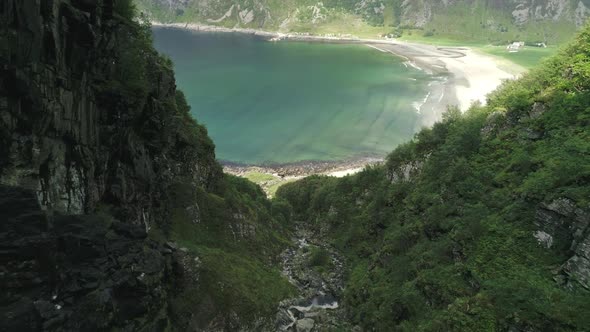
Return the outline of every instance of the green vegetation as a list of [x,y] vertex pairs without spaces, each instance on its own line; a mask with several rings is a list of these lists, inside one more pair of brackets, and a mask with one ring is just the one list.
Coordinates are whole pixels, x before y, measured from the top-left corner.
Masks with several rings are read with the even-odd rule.
[[269,197],[273,197],[278,189],[284,184],[289,183],[296,181],[296,178],[287,178],[276,176],[271,174],[254,171],[250,171],[243,175],[243,177],[256,184],[260,186],[266,193]]
[[[150,24],[144,17],[134,18],[134,8],[131,1],[117,0],[114,7],[116,19],[121,22],[120,44],[126,46],[114,49],[113,73],[96,87],[98,96],[106,106],[112,105],[111,110],[121,114],[140,113],[152,125],[136,128],[135,132],[149,143],[148,147],[165,157],[164,151],[173,154],[173,160],[181,161],[175,170],[159,170],[164,177],[161,181],[163,195],[157,199],[166,216],[150,229],[149,237],[160,242],[174,242],[168,246],[178,247],[181,280],[169,280],[179,288],[173,289],[168,312],[170,327],[176,330],[204,330],[213,321],[223,325],[239,324],[244,327],[252,325],[262,317],[265,324],[271,323],[278,302],[293,295],[293,287],[280,273],[277,267],[279,253],[289,244],[286,221],[290,211],[283,205],[270,202],[259,186],[247,180],[223,174],[221,167],[215,159],[215,147],[204,126],[196,122],[190,113],[190,107],[181,91],[153,92],[161,87],[160,82],[173,80],[172,63],[168,58],[161,56],[153,49]],[[117,214],[105,206],[100,213]],[[158,99],[149,99],[150,95],[159,95]]]
[[554,46],[545,48],[535,47],[525,47],[525,48],[513,53],[508,52],[504,46],[495,46],[487,45],[489,46],[477,47],[476,49],[489,54],[500,57],[528,69],[532,69],[541,63],[543,59],[550,57],[558,52],[558,48]]
[[349,269],[344,299],[352,321],[367,330],[388,331],[483,331],[509,330],[580,331],[590,326],[590,294],[582,279],[562,275],[561,266],[571,255],[571,233],[553,233],[554,244],[548,250],[539,244],[532,234],[540,229],[537,212],[541,204],[565,197],[588,213],[590,204],[590,26],[579,35],[574,43],[519,80],[508,82],[491,95],[487,106],[474,106],[465,114],[450,108],[441,122],[418,133],[412,141],[397,148],[389,157],[385,166],[369,168],[357,175],[340,179],[315,176],[281,187],[274,202],[291,205],[293,220],[305,220],[312,227],[328,231],[335,246],[347,257]]
[[310,251],[309,259],[308,263],[309,267],[321,269],[327,269],[331,263],[331,259],[328,251],[322,248],[313,246]]
[[285,225],[279,221],[286,219],[279,207],[271,215],[271,202],[267,200],[260,187],[245,179],[226,175],[217,183],[217,189],[211,192],[192,187],[189,181],[175,183],[171,189],[173,195],[170,199],[173,209],[170,238],[196,256],[195,271],[201,278],[199,282],[187,284],[173,303],[176,309],[181,313],[189,310],[198,312],[197,318],[198,326],[204,326],[217,317],[236,313],[243,325],[261,318],[272,317],[278,302],[292,295],[294,290],[287,280],[281,276],[276,266],[276,257],[289,244]]
[[[573,14],[576,10],[577,2],[562,0],[563,11],[559,11],[555,9],[556,4],[538,0],[531,8],[524,7],[519,3],[497,2],[486,0],[444,2],[429,0],[408,1],[394,0],[371,1],[351,0],[328,0],[319,2],[307,0],[290,0],[286,1],[268,0],[257,2],[255,6],[251,1],[241,0],[236,1],[222,0],[213,2],[185,1],[139,0],[137,6],[157,20],[169,22],[195,22],[232,27],[237,26],[262,29],[318,33],[348,33],[364,37],[374,37],[395,31],[394,35],[417,36],[435,39],[451,39],[457,42],[473,41],[481,43],[504,44],[517,40],[555,44],[568,40],[576,29]],[[516,24],[513,12],[528,8],[526,21]],[[543,19],[534,15],[545,15]],[[246,20],[247,12],[252,13]]]
[[251,171],[245,174],[243,177],[257,184],[258,184],[270,181],[276,180],[278,177],[271,174]]
[[505,44],[495,45],[479,41],[467,40],[459,40],[456,38],[447,38],[439,36],[431,37],[425,37],[419,34],[410,35],[405,34],[400,38],[406,41],[441,46],[448,46],[455,47],[460,46],[465,47],[469,47],[473,49],[502,59],[526,69],[531,69],[539,65],[545,59],[556,54],[559,50],[559,46],[551,45],[547,47],[526,46],[513,53],[509,52]]
[[[491,96],[487,107],[475,106],[463,115],[457,109],[449,109],[442,122],[417,134],[414,140],[394,150],[384,166],[369,168],[357,175],[339,179],[315,176],[279,188],[275,199],[269,202],[260,187],[247,180],[221,174],[221,168],[214,160],[214,147],[204,127],[192,119],[182,92],[172,93],[152,108],[135,105],[148,97],[155,81],[163,77],[171,77],[171,61],[156,54],[150,44],[149,25],[131,20],[129,2],[120,2],[115,9],[129,30],[120,36],[129,48],[116,50],[113,75],[96,89],[106,105],[112,100],[114,112],[121,108],[146,111],[143,116],[158,124],[160,110],[174,114],[173,120],[157,130],[140,128],[137,133],[148,138],[158,152],[175,134],[179,145],[194,147],[175,150],[195,154],[176,157],[187,162],[179,167],[199,168],[198,175],[209,174],[210,181],[201,183],[187,175],[196,173],[178,171],[188,177],[173,180],[160,202],[171,214],[150,230],[150,237],[159,241],[172,240],[180,247],[178,251],[184,273],[168,308],[172,329],[205,329],[213,321],[223,321],[228,329],[254,327],[255,321],[272,319],[278,301],[293,295],[293,288],[277,271],[277,256],[288,244],[290,222],[306,220],[312,228],[328,230],[334,245],[346,256],[349,268],[344,299],[353,323],[376,331],[452,331],[535,330],[568,331],[582,330],[590,326],[590,304],[584,280],[562,274],[561,266],[571,255],[571,235],[554,233],[554,245],[546,250],[532,235],[538,229],[536,212],[541,203],[565,197],[587,212],[590,201],[590,108],[590,27],[580,34],[576,42],[518,81],[509,82]],[[311,248],[308,265],[320,271],[330,264],[329,253],[320,248]],[[263,182],[264,177],[252,173],[252,177]],[[433,38],[440,33],[432,27]]]

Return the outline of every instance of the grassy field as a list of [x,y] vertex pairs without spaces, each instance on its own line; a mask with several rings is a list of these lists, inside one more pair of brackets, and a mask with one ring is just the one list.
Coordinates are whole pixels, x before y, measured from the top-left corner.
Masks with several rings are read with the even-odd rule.
[[469,47],[481,52],[503,59],[526,69],[531,69],[540,63],[543,59],[548,57],[557,53],[560,47],[556,45],[548,46],[547,48],[533,47],[526,46],[516,53],[509,53],[505,45],[494,45],[480,41],[474,40],[469,40],[460,41],[451,37],[445,36],[437,36],[425,37],[423,34],[417,33],[406,34],[399,40],[441,46],[456,46]]
[[544,59],[556,53],[560,48],[555,46],[545,48],[531,47],[526,47],[519,52],[513,53],[508,52],[504,46],[493,46],[489,45],[487,46],[476,47],[476,49],[488,54],[503,58],[527,69],[534,67],[540,63]]
[[279,179],[279,177],[266,173],[252,171],[247,173],[242,177],[244,177],[253,182],[257,184],[261,184],[266,182],[273,181]]
[[293,182],[297,180],[297,178],[283,178],[270,174],[257,171],[250,171],[241,176],[259,185],[266,193],[269,197],[273,197],[278,189],[280,187],[285,184]]
[[[433,36],[427,36],[426,31],[418,29],[404,30],[403,35],[399,40],[443,46],[459,46],[470,47],[484,53],[499,57],[524,68],[529,69],[539,64],[541,60],[556,53],[559,48],[557,45],[551,45],[547,48],[527,47],[516,53],[511,53],[506,50],[505,43],[494,45],[488,39],[501,37],[496,34],[484,34],[479,27],[464,27],[468,30],[476,30],[480,32],[463,35],[459,37],[456,32],[446,33],[439,26],[443,26],[445,22],[434,22],[436,27],[432,28],[435,32]],[[320,34],[350,34],[361,38],[374,39],[391,32],[393,28],[388,26],[371,26],[357,16],[344,13],[331,17],[328,21],[318,24],[305,23],[292,28],[292,30]],[[523,38],[532,40],[537,37],[529,28],[523,32]],[[564,34],[569,29],[558,29],[557,38],[562,39]],[[391,23],[395,19],[391,16],[386,16],[384,21]],[[546,28],[540,26],[541,32]]]

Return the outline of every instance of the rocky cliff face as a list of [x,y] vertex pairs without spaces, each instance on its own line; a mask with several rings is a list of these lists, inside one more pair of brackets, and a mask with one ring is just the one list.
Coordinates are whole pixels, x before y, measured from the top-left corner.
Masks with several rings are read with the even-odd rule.
[[522,25],[542,20],[557,21],[561,20],[574,23],[580,28],[590,12],[588,8],[590,5],[587,1],[551,0],[506,0],[484,1],[466,1],[456,0],[434,1],[423,0],[419,1],[410,1],[406,0],[401,2],[401,20],[402,24],[420,26],[424,26],[433,19],[436,15],[445,15],[445,11],[461,6],[465,6],[474,12],[479,8],[501,12],[510,15],[516,25]]
[[556,274],[555,279],[558,283],[571,288],[573,283],[578,283],[586,289],[590,289],[590,215],[589,211],[579,208],[575,202],[567,198],[560,198],[547,203],[541,204],[537,210],[536,217],[537,225],[541,228],[534,235],[538,242],[548,249],[556,244],[565,247],[569,254],[569,259],[561,266]]
[[[176,90],[172,70],[163,65],[155,52],[141,55],[145,62],[129,62],[123,49],[133,33],[113,10],[113,1],[11,1],[0,4],[2,52],[0,58],[3,64],[0,85],[1,139],[0,183],[21,186],[35,191],[43,208],[48,210],[77,214],[92,212],[101,202],[120,207],[117,216],[148,228],[162,209],[159,203],[165,190],[163,180],[185,175],[198,186],[208,186],[219,173],[219,167],[214,161],[212,142],[205,140],[204,148],[195,146],[177,131],[182,125],[175,102]],[[117,76],[142,65],[139,81],[148,85],[126,91],[121,84],[133,79],[132,75],[119,80]]]
[[142,227],[113,220],[100,215],[88,216],[49,216],[39,206],[35,192],[21,188],[0,186],[0,205],[2,260],[1,277],[3,285],[2,310],[0,317],[0,326],[3,331],[68,331],[79,330],[94,331],[115,327],[127,330],[162,330],[167,324],[166,308],[174,271],[173,250],[146,238],[146,234]]
[[171,182],[182,181],[194,187],[207,189],[214,186],[222,171],[215,161],[213,146],[204,129],[191,120],[183,98],[176,88],[171,66],[150,47],[149,27],[143,27],[126,16],[129,12],[124,0],[7,0],[0,3],[0,173],[2,226],[0,236],[3,288],[1,325],[9,330],[93,330],[111,328],[160,330],[165,317],[167,290],[174,282],[172,250],[146,238],[150,227],[168,222],[170,212],[166,203]]

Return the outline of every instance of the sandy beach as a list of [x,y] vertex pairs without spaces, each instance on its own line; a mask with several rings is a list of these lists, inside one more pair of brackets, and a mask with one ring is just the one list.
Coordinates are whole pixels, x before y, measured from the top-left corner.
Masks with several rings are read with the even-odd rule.
[[505,80],[516,78],[516,74],[505,71],[497,60],[490,56],[485,55],[468,48],[460,47],[440,47],[429,45],[396,41],[385,43],[373,43],[368,46],[406,58],[409,64],[426,71],[436,77],[431,84],[431,90],[418,111],[423,115],[423,126],[430,126],[440,119],[442,114],[448,105],[458,106],[462,111],[466,111],[474,102],[485,104],[487,94],[493,91]]
[[358,173],[369,166],[383,165],[384,161],[382,158],[373,158],[365,157],[342,161],[309,161],[285,164],[269,165],[241,165],[233,163],[222,162],[224,173],[246,178],[258,184],[264,190],[268,197],[273,197],[277,189],[281,186],[288,183],[299,180],[312,175],[321,175],[339,178]]
[[269,174],[282,178],[303,177],[315,174],[338,177],[342,177],[359,172],[367,166],[381,164],[384,162],[384,158],[367,157],[361,157],[343,161],[305,161],[285,164],[263,165],[245,165],[228,162],[222,162],[223,167],[225,172],[231,174],[240,176],[250,172],[255,172]]
[[[473,103],[485,104],[487,94],[495,90],[504,80],[513,79],[524,70],[519,69],[514,72],[508,72],[499,60],[466,47],[444,47],[387,39],[363,39],[348,35],[332,35],[326,36],[301,33],[285,33],[264,31],[252,29],[230,28],[189,23],[168,23],[152,22],[152,26],[178,28],[206,32],[243,33],[262,37],[274,42],[287,41],[346,43],[362,44],[382,52],[390,53],[405,60],[405,65],[427,72],[433,77],[428,93],[423,100],[416,102],[414,106],[423,118],[418,127],[428,127],[440,120],[443,112],[450,106],[457,106],[465,112]],[[297,178],[315,174],[320,174],[339,177],[359,172],[367,165],[381,163],[382,160],[372,158],[366,159],[363,158],[340,162],[317,162],[313,161],[282,165],[266,166],[248,166],[224,164],[225,172],[236,175],[244,174],[253,170],[286,178]]]

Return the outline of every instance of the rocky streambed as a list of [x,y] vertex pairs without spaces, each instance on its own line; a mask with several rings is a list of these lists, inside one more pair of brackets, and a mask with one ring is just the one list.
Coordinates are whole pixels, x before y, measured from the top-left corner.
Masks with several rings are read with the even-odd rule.
[[300,332],[319,331],[354,330],[347,322],[344,309],[339,301],[344,287],[344,261],[337,251],[331,246],[316,236],[301,223],[296,230],[294,241],[296,245],[284,251],[281,255],[283,268],[282,272],[297,289],[300,293],[297,297],[285,300],[280,303],[275,325],[279,331],[295,331]]

